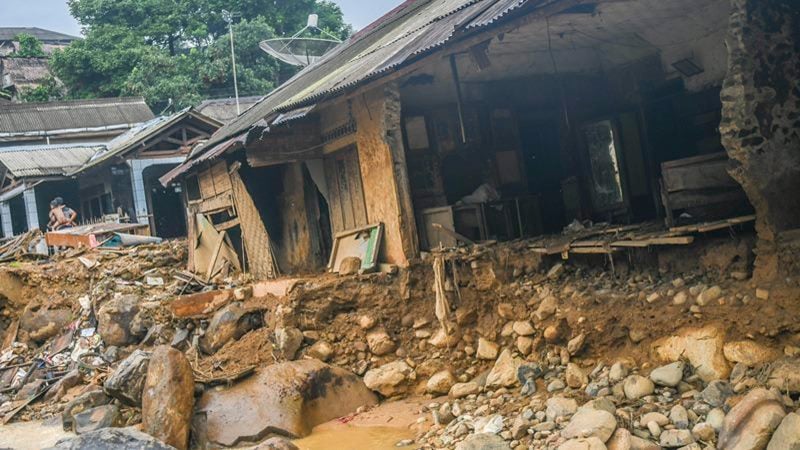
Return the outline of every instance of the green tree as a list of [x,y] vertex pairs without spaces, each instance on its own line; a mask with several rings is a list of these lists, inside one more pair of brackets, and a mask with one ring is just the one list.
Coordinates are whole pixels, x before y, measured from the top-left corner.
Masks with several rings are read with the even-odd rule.
[[320,26],[343,39],[351,33],[351,27],[343,22],[341,10],[333,2],[317,0],[68,0],[71,13],[82,25],[86,38],[54,53],[51,66],[73,97],[142,95],[155,110],[172,103],[178,108],[198,103],[203,98],[233,95],[233,86],[228,27],[222,16],[223,8],[235,12],[237,17],[234,27],[238,80],[241,95],[262,95],[296,72],[296,68],[278,62],[259,49],[258,42],[272,37],[292,34],[304,26],[308,15],[314,12],[320,16]]
[[15,38],[19,43],[19,48],[13,55],[14,57],[27,58],[44,57],[45,55],[42,42],[34,36],[24,33],[20,33]]
[[63,97],[63,86],[53,77],[49,75],[38,87],[23,90],[20,94],[22,101],[27,102],[43,102],[56,100]]

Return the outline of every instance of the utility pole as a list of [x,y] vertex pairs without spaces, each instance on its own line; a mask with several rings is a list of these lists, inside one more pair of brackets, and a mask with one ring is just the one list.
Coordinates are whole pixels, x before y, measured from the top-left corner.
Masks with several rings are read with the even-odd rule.
[[222,15],[223,19],[228,23],[229,27],[231,54],[233,73],[234,87],[237,111],[237,115],[241,114],[240,108],[237,77],[235,54],[234,45],[234,38],[232,25],[233,23],[233,14],[226,10],[222,10]]

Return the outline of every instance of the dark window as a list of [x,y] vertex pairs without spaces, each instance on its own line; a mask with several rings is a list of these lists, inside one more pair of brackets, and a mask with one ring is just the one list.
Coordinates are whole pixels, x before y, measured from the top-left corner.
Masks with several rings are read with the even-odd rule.
[[187,193],[188,201],[198,200],[202,199],[199,184],[198,177],[195,175],[187,177],[185,181]]

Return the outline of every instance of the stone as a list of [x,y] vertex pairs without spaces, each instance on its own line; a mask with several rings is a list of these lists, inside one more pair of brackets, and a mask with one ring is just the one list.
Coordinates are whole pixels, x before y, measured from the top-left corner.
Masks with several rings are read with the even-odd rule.
[[796,357],[792,358],[785,358],[774,363],[767,382],[769,386],[777,388],[782,391],[793,393],[800,393],[800,358]]
[[650,372],[649,378],[656,384],[660,386],[675,387],[682,381],[685,364],[681,361],[678,361],[659,367]]
[[697,374],[703,381],[707,382],[728,378],[731,369],[723,353],[724,339],[724,330],[717,325],[709,325],[702,328],[685,328],[675,335],[656,341],[653,346],[655,355],[662,361],[675,362],[686,358],[695,370]]
[[682,305],[686,303],[688,299],[687,293],[685,291],[681,291],[676,294],[673,298],[673,304],[676,305]]
[[568,363],[565,373],[565,379],[566,383],[569,387],[577,389],[589,382],[589,377],[577,364],[573,363]]
[[428,341],[432,346],[439,348],[451,348],[456,346],[460,340],[460,334],[456,331],[452,331],[448,334],[443,328],[439,328]]
[[670,421],[674,424],[676,428],[681,429],[688,429],[689,425],[689,421],[688,412],[684,406],[677,404],[671,408],[669,416]]
[[326,341],[321,340],[316,342],[306,351],[306,355],[312,358],[318,359],[324,362],[328,361],[334,353],[334,349],[332,345]]
[[606,450],[607,448],[603,441],[595,437],[588,437],[590,438],[571,439],[566,441],[559,446],[557,450]]
[[34,341],[39,342],[61,335],[65,331],[65,327],[74,319],[71,310],[67,309],[42,309],[34,310],[26,308],[20,318],[19,330],[26,332],[29,338]]
[[537,363],[524,363],[517,367],[517,377],[518,381],[522,386],[521,395],[530,395],[536,392],[536,380],[540,378],[544,375],[544,369]]
[[187,450],[189,443],[189,437],[194,404],[194,376],[192,368],[186,356],[181,352],[169,346],[159,346],[153,351],[149,365],[142,400],[142,422],[143,430],[150,435],[180,450]]
[[488,375],[486,381],[486,387],[510,387],[518,383],[517,374],[518,368],[523,363],[521,359],[513,357],[508,349],[502,351]]
[[520,336],[529,336],[534,334],[535,330],[531,323],[527,321],[517,321],[513,322],[512,327],[513,332]]
[[259,326],[260,322],[253,314],[244,308],[242,303],[238,302],[234,302],[227,305],[215,312],[210,321],[209,325],[200,341],[200,347],[202,351],[208,354],[213,354],[221,348],[227,343],[242,336],[247,332]]
[[497,305],[497,311],[499,316],[504,319],[509,320],[513,319],[515,316],[513,304],[504,302]]
[[155,438],[131,427],[127,428],[105,428],[70,438],[66,438],[58,441],[54,446],[44,450],[106,450],[110,449],[119,450],[173,450],[175,448],[159,441]]
[[478,359],[489,360],[495,360],[499,352],[499,346],[493,342],[480,337],[478,340],[478,343],[476,356]]
[[14,400],[19,401],[24,401],[30,399],[38,394],[48,386],[45,381],[41,379],[37,379],[39,380],[34,380],[27,383],[23,386],[19,390],[14,397]]
[[761,288],[757,288],[755,294],[757,299],[764,300],[768,300],[769,298],[769,290]]
[[648,440],[634,435],[632,436],[630,441],[631,445],[631,450],[661,450],[660,446]]
[[197,411],[206,415],[207,440],[214,445],[233,446],[240,442],[257,440],[269,432],[293,438],[308,435],[314,426],[355,412],[359,407],[376,405],[377,399],[360,378],[352,373],[314,359],[307,359],[270,365],[257,370],[253,375],[225,389],[205,390],[198,404]]
[[455,399],[459,399],[475,394],[479,393],[481,387],[475,382],[467,382],[465,383],[455,383],[451,388],[449,392],[449,396]]
[[653,382],[649,379],[639,375],[629,375],[623,382],[623,391],[626,397],[630,400],[636,400],[645,396],[650,395],[654,392],[655,387]]
[[379,356],[387,355],[396,349],[396,344],[385,330],[381,329],[369,332],[366,336],[367,344],[370,350],[374,355]]
[[77,369],[73,369],[53,385],[51,389],[45,394],[45,400],[51,401],[49,400],[57,401],[61,400],[68,390],[80,384],[83,380],[81,372]]
[[694,438],[689,430],[678,429],[676,430],[664,430],[660,436],[660,446],[668,448],[676,448],[688,445],[694,442]]
[[778,427],[786,415],[780,397],[774,393],[762,388],[758,388],[751,391],[729,411],[724,420],[722,428],[719,433],[717,449],[722,450],[740,450],[763,449],[767,446],[772,434]]
[[533,348],[534,341],[532,338],[525,336],[518,336],[515,343],[517,349],[522,355],[527,356],[532,352]]
[[554,379],[554,380],[547,384],[547,391],[550,392],[554,392],[565,389],[566,388],[566,384],[563,380],[559,379]]
[[110,376],[106,380],[103,386],[106,393],[110,396],[130,406],[141,407],[142,395],[151,354],[142,350],[137,349],[121,362]]
[[242,287],[238,287],[233,290],[233,296],[235,300],[240,301],[244,301],[250,299],[253,295],[253,286],[244,286]]
[[700,394],[699,399],[712,406],[713,407],[720,407],[724,404],[728,397],[732,396],[734,393],[730,384],[726,381],[717,380],[710,383],[705,388]]
[[701,422],[692,427],[692,436],[697,440],[708,442],[714,442],[716,435],[716,431],[712,425],[706,422]]
[[507,442],[501,437],[492,433],[479,433],[470,435],[462,441],[456,444],[455,450],[511,450],[511,448]]
[[555,263],[548,272],[547,274],[547,278],[554,280],[558,278],[564,271],[564,267],[563,263]]
[[779,350],[766,346],[750,340],[729,342],[724,345],[723,350],[724,355],[727,360],[733,363],[741,363],[746,365],[752,367],[771,362],[780,358],[782,354]]
[[651,412],[645,414],[641,416],[640,421],[643,426],[647,426],[649,423],[654,422],[660,426],[663,427],[670,423],[670,419],[662,413],[655,412]]
[[569,354],[574,356],[580,352],[583,348],[585,344],[586,336],[584,333],[581,333],[568,341],[567,346],[567,350]]
[[95,390],[84,393],[67,403],[62,413],[62,423],[64,431],[74,431],[75,423],[75,416],[83,412],[96,407],[107,404],[111,402],[111,398],[106,395],[102,390]]
[[381,394],[386,397],[390,397],[405,392],[406,388],[406,382],[413,369],[404,361],[395,361],[367,371],[364,377],[364,382],[368,388]]
[[343,276],[346,276],[358,274],[362,266],[362,262],[360,258],[354,256],[350,256],[342,259],[340,263],[338,273]]
[[651,436],[655,438],[659,438],[662,432],[662,430],[658,423],[651,421],[646,424],[646,427]]
[[289,439],[283,437],[275,436],[277,437],[272,437],[262,442],[255,446],[248,449],[249,450],[299,450],[299,447],[293,444]]
[[706,418],[706,422],[710,424],[714,429],[715,431],[719,432],[722,428],[724,422],[725,414],[723,410],[719,408],[714,408],[708,412]]
[[800,416],[796,413],[790,413],[784,417],[781,423],[772,436],[766,450],[800,450]]
[[623,363],[618,361],[613,364],[609,370],[609,379],[613,384],[622,380],[626,377],[628,373],[627,369]]
[[140,310],[138,297],[134,295],[125,295],[120,297],[112,299],[104,303],[97,311],[97,330],[106,345],[121,346],[125,346],[137,343],[140,338],[144,336],[143,330],[137,330],[131,326]]
[[523,416],[519,414],[515,419],[510,429],[511,434],[513,439],[520,439],[526,435],[529,424],[528,420],[525,420]]
[[119,408],[115,405],[102,405],[73,415],[74,421],[74,430],[76,434],[82,434],[98,430],[103,428],[114,427],[121,425],[121,420]]
[[603,410],[580,408],[572,417],[566,427],[562,430],[561,435],[566,439],[591,437],[595,437],[605,442],[609,439],[617,427],[617,423],[613,414]]
[[577,403],[574,399],[561,397],[552,397],[546,401],[546,416],[549,421],[554,421],[559,418],[572,415],[576,413],[578,409]]
[[304,338],[301,330],[292,327],[282,328],[276,328],[274,332],[277,350],[286,360],[290,361],[295,359],[296,355],[302,344]]
[[661,299],[661,295],[657,292],[653,292],[655,293],[652,293],[646,297],[646,302],[651,304]]
[[556,313],[558,301],[556,297],[552,295],[548,295],[542,300],[534,313],[534,317],[540,322],[545,320],[550,317]]
[[631,450],[631,432],[624,428],[617,428],[609,440],[605,444],[608,450]]
[[715,300],[719,299],[722,295],[722,289],[718,286],[711,286],[702,291],[697,297],[696,302],[699,306],[705,306]]
[[358,320],[359,327],[364,330],[368,330],[372,328],[376,325],[377,321],[373,316],[369,315],[361,315]]
[[436,395],[441,395],[448,394],[457,381],[453,375],[449,370],[444,370],[434,374],[434,375],[430,377],[426,384],[426,391],[431,394]]

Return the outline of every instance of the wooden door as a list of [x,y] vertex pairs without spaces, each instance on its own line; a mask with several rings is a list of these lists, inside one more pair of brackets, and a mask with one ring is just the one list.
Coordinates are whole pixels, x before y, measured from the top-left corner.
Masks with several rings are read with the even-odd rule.
[[331,219],[335,233],[368,225],[367,215],[357,150],[354,146],[350,148],[325,156],[325,174],[328,187]]

